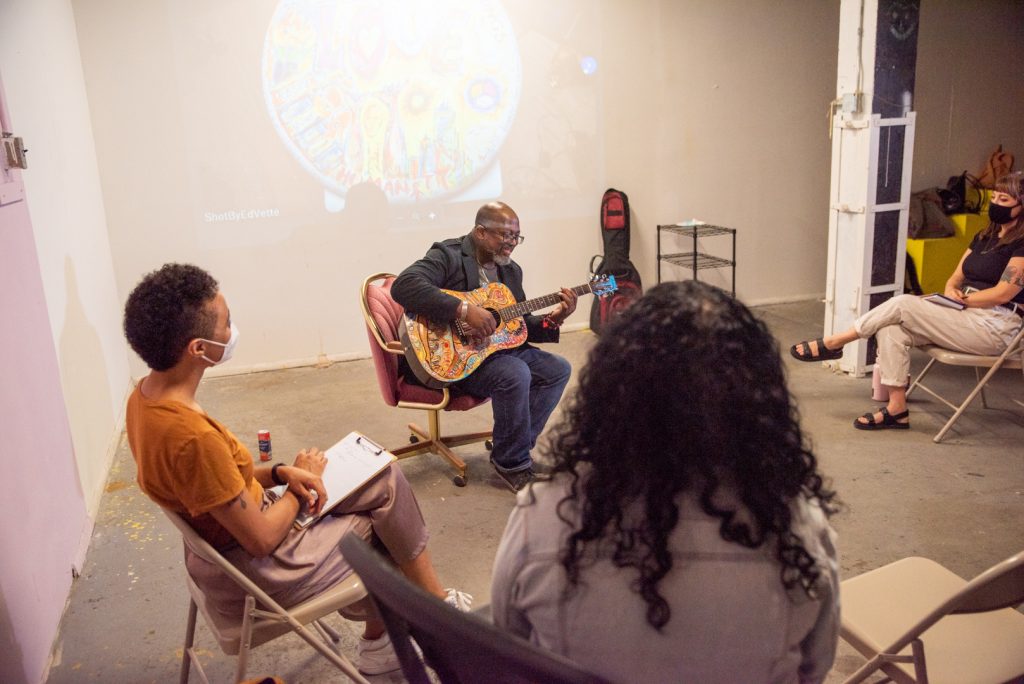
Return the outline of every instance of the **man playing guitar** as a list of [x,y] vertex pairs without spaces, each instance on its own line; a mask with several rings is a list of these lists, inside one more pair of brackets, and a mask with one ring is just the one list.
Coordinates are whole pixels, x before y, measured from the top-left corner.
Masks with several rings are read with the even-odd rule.
[[[524,317],[528,331],[527,343],[515,348],[498,351],[487,357],[471,374],[454,384],[461,392],[492,399],[494,422],[491,462],[498,474],[514,492],[533,480],[537,467],[531,459],[530,452],[562,394],[572,368],[566,359],[531,346],[530,342],[558,342],[559,326],[576,309],[577,295],[571,289],[561,288],[559,307],[542,317],[528,314]],[[473,228],[468,235],[434,243],[425,256],[404,270],[395,281],[391,290],[392,296],[409,314],[420,315],[441,323],[461,321],[474,337],[483,339],[495,332],[496,322],[490,311],[441,290],[470,291],[492,282],[503,282],[519,302],[526,299],[522,285],[522,268],[510,258],[513,249],[524,241],[516,213],[505,203],[493,202],[480,207]]]

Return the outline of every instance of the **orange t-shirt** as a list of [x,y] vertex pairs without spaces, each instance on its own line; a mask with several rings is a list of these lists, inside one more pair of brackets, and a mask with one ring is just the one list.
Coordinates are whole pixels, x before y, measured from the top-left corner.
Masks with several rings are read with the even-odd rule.
[[262,502],[263,487],[254,477],[254,463],[250,453],[229,430],[212,418],[177,401],[147,399],[141,394],[141,382],[129,397],[126,414],[126,430],[129,444],[137,466],[137,480],[142,491],[159,505],[191,516],[191,524],[203,538],[220,550],[235,541],[230,533],[208,513],[236,497],[247,488],[256,502]]

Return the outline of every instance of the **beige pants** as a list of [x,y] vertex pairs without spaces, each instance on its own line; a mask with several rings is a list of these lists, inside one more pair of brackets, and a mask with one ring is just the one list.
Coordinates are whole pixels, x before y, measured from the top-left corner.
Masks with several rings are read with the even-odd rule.
[[[223,556],[277,601],[286,607],[297,604],[331,587],[353,571],[341,554],[338,544],[343,536],[351,531],[368,540],[374,535],[382,541],[392,559],[400,563],[415,559],[426,546],[429,535],[412,489],[398,466],[394,463],[344,500],[329,514],[303,530],[292,529],[278,547],[267,557],[255,559],[239,546],[222,551]],[[215,565],[206,562],[186,548],[186,568],[217,610],[230,615],[238,615],[244,603],[244,592]],[[265,495],[263,505],[269,505],[269,498]]]
[[1003,352],[1024,322],[1020,316],[1004,307],[996,307],[988,309],[972,308],[958,310],[935,304],[913,295],[895,296],[855,320],[854,327],[860,337],[865,338],[875,335],[878,343],[878,363],[881,369],[881,384],[889,386],[903,386],[910,372],[910,348],[931,344],[955,351],[981,355],[997,355]]

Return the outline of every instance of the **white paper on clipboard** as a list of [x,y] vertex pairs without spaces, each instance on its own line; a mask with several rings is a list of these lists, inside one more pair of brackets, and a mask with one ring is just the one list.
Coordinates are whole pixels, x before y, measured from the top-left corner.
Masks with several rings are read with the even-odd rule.
[[395,461],[396,457],[381,446],[360,433],[353,431],[326,451],[327,464],[321,477],[327,494],[327,500],[318,515],[309,515],[304,503],[295,521],[295,528],[304,528],[327,513],[340,502]]

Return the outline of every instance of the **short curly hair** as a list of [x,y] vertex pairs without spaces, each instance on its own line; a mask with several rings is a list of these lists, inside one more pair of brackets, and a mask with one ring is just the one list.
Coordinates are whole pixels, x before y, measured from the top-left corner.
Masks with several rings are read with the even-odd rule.
[[205,307],[218,293],[218,282],[208,273],[195,265],[169,263],[143,277],[128,297],[124,312],[124,333],[131,347],[153,371],[166,371],[177,363],[191,339],[211,337],[216,322],[214,314]]
[[[632,568],[636,575],[632,586],[646,604],[648,623],[660,631],[672,616],[669,605],[658,585],[674,566],[669,537],[680,520],[678,502],[684,492],[695,498],[707,515],[718,519],[721,538],[747,548],[767,547],[779,563],[780,583],[787,589],[798,587],[813,597],[821,570],[794,531],[790,503],[802,496],[831,513],[834,493],[827,489],[799,426],[796,409],[788,391],[777,344],[767,328],[742,303],[715,287],[694,281],[657,284],[603,331],[581,374],[579,385],[544,450],[554,463],[553,473],[568,473],[571,490],[559,505],[559,516],[573,528],[559,555],[572,589],[582,581],[581,572],[595,553],[609,553],[617,567]],[[719,504],[718,490],[734,491],[754,521],[749,525],[736,506]],[[580,511],[578,522],[566,507]]]

